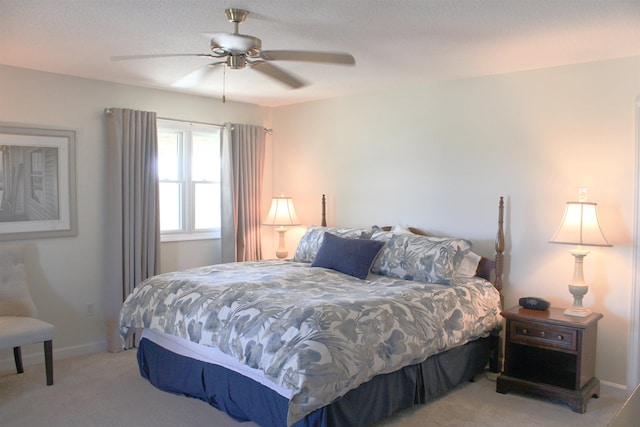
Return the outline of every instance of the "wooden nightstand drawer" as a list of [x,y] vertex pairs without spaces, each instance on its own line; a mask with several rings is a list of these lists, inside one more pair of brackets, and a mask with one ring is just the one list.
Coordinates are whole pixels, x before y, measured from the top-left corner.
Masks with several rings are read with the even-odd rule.
[[530,345],[536,345],[546,347],[562,348],[575,351],[577,348],[577,331],[574,329],[570,329],[549,325],[517,321],[511,321],[510,325],[511,341],[515,343],[519,342]]

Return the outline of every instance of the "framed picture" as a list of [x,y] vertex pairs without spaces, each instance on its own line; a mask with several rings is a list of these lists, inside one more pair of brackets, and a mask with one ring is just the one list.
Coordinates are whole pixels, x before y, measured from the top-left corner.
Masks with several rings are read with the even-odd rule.
[[35,238],[77,236],[76,211],[75,146],[75,131],[7,126],[0,124],[0,241]]

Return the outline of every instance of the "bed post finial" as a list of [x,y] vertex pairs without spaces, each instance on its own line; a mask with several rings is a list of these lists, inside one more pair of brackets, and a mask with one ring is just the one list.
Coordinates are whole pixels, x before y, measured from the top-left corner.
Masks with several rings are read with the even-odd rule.
[[500,293],[502,289],[503,276],[504,256],[505,243],[504,232],[504,199],[502,195],[499,200],[498,230],[496,237],[495,246],[496,255],[495,256],[495,274],[496,276],[494,285]]
[[321,226],[325,227],[327,226],[326,217],[326,201],[325,194],[323,194],[322,197],[322,215]]

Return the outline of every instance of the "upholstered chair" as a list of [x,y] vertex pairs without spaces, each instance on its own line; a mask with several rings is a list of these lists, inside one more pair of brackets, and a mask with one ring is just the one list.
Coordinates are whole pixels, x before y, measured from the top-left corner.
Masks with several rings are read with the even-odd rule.
[[21,353],[21,346],[43,342],[44,348],[46,375],[47,386],[53,384],[52,342],[54,333],[54,326],[37,318],[37,311],[29,293],[26,281],[26,273],[23,259],[24,253],[24,247],[17,245],[11,245],[0,243],[0,349],[13,348],[16,369],[19,374],[24,372]]

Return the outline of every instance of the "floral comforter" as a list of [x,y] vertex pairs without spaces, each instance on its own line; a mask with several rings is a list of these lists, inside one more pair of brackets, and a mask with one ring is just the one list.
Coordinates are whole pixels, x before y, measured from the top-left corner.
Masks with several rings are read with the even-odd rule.
[[404,366],[421,362],[430,356],[487,334],[500,323],[499,294],[490,283],[478,278],[456,279],[451,286],[424,283],[371,275],[368,280],[360,280],[332,270],[310,267],[308,263],[285,261],[257,261],[216,265],[154,276],[141,283],[126,300],[121,311],[121,333],[125,334],[129,327],[149,328],[219,349],[251,367],[259,369],[274,382],[294,391],[289,406],[288,423],[291,424],[311,412],[326,405],[376,375],[395,371]]

